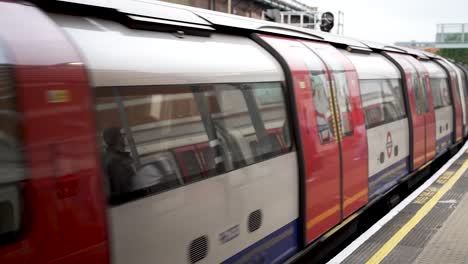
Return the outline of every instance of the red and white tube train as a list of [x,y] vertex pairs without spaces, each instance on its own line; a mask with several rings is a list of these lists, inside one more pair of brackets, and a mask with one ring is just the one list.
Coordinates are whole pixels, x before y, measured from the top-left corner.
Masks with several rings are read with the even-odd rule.
[[394,187],[404,178],[463,141],[468,132],[467,69],[432,54],[214,12],[154,1],[141,0],[122,3],[118,1],[97,1],[92,5],[75,1],[0,2],[0,232],[0,263],[280,263],[293,256]]

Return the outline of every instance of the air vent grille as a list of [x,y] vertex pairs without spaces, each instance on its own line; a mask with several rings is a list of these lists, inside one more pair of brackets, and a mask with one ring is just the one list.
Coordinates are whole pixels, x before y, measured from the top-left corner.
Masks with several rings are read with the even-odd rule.
[[262,223],[262,219],[263,217],[261,209],[254,211],[249,215],[248,222],[248,230],[249,232],[253,232],[257,230],[261,227]]
[[203,259],[207,256],[208,250],[208,237],[206,236],[202,236],[198,238],[197,238],[191,242],[189,250],[189,257],[190,263],[195,263]]

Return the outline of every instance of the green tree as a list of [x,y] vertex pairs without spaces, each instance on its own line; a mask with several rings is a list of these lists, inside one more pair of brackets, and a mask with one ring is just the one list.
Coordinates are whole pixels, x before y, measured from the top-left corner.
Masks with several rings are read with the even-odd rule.
[[468,64],[468,49],[440,49],[437,53],[438,55],[455,60],[457,62],[461,62],[465,64]]

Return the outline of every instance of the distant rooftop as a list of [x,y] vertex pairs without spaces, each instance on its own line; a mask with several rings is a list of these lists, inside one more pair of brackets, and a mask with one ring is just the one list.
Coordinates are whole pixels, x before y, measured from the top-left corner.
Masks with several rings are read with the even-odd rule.
[[296,11],[313,12],[317,11],[317,7],[313,7],[296,0],[253,0],[254,2],[258,2],[265,5],[269,6],[271,8],[275,8],[284,11]]
[[395,45],[400,46],[406,47],[419,48],[431,47],[435,47],[435,42],[424,42],[411,41],[407,42],[396,42]]
[[449,24],[438,24],[437,27],[436,42],[436,46],[442,48],[468,48],[468,23],[453,23]]
[[402,42],[396,42],[395,45],[414,48],[421,49],[432,48],[430,47],[447,49],[468,48],[468,23],[450,23],[448,24],[437,24],[437,31],[435,39],[435,42],[420,42],[416,41]]

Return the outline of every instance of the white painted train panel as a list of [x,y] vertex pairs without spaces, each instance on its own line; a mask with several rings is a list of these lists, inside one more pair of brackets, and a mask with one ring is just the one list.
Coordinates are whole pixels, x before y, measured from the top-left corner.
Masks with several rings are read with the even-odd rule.
[[430,78],[447,78],[447,74],[446,73],[439,65],[432,61],[426,61],[428,62],[423,61],[422,63],[427,70],[430,76]]
[[[296,152],[285,155],[180,188],[111,208],[109,214],[111,222],[111,242],[113,246],[112,258],[117,264],[139,263],[189,263],[189,244],[195,239],[202,236],[208,236],[208,255],[198,263],[220,263],[279,229],[295,221],[298,216],[298,185]],[[259,208],[262,212],[263,222],[259,229],[250,233],[247,229],[248,215]],[[277,236],[295,235],[292,228]],[[292,244],[290,250],[295,250]]]
[[118,23],[106,20],[65,16],[61,15],[50,15],[53,20],[61,26],[78,47],[84,57],[91,75],[94,86],[156,85],[171,84],[214,83],[280,81],[284,79],[281,67],[271,55],[251,40],[247,38],[218,34],[213,34],[209,37],[203,37],[186,35],[182,38],[178,38],[175,34],[140,30],[130,29]]
[[453,128],[453,110],[451,105],[441,108],[435,109],[436,125],[436,150],[437,154],[443,153],[453,142],[452,138]]
[[404,118],[390,123],[372,128],[367,130],[369,166],[369,195],[371,196],[393,184],[396,179],[404,175],[408,172],[409,142],[409,134],[408,119]]
[[358,73],[359,79],[400,79],[401,77],[399,72],[395,65],[394,65],[384,57],[379,54],[364,54],[352,53],[347,51],[341,50],[351,61],[355,67]]

